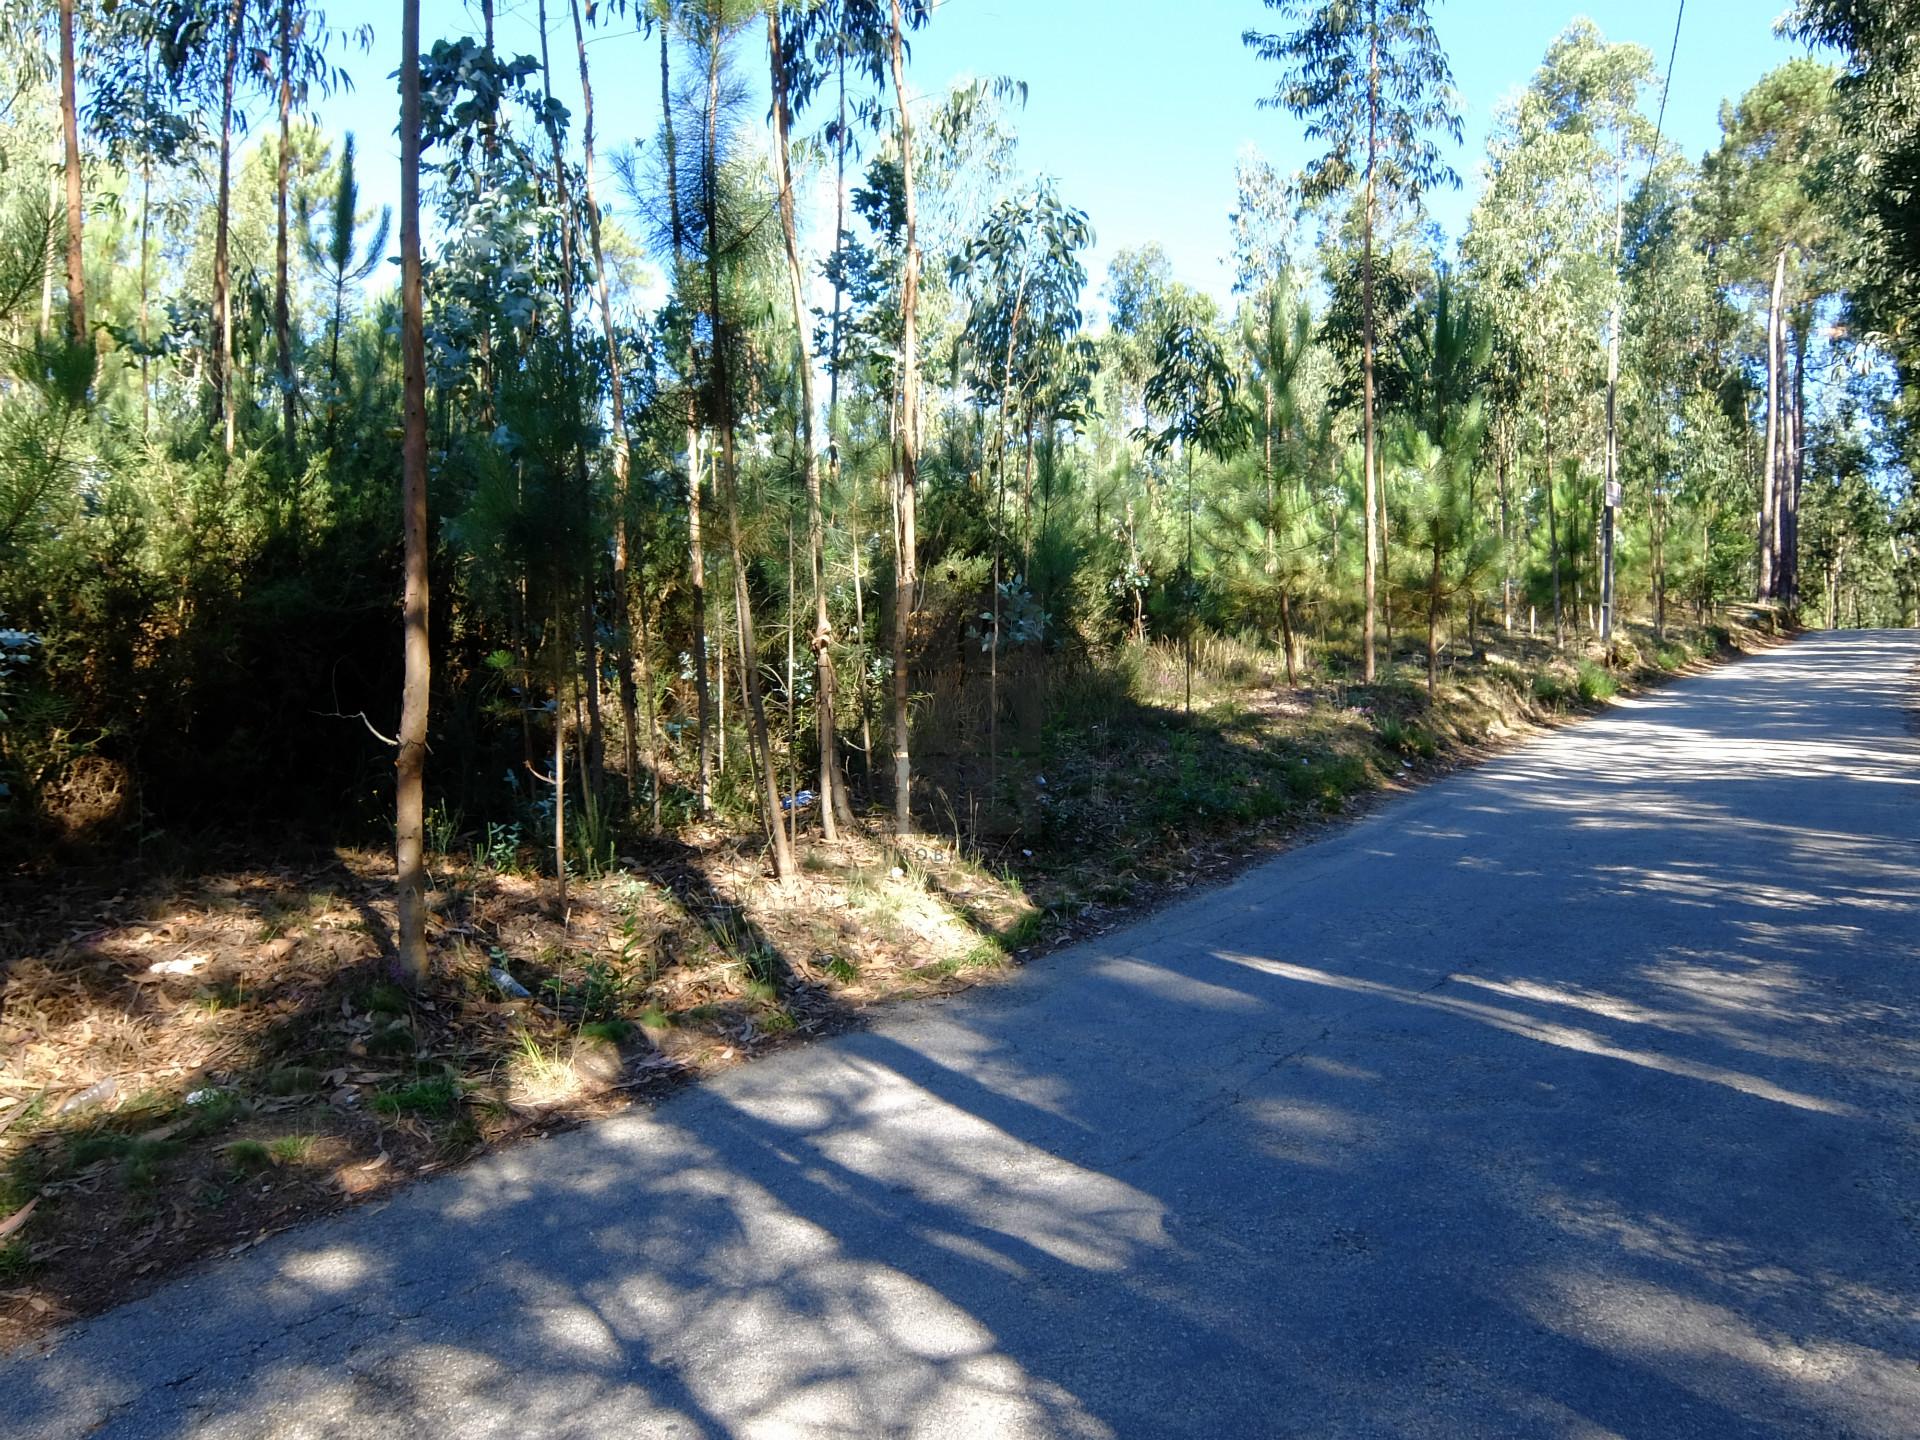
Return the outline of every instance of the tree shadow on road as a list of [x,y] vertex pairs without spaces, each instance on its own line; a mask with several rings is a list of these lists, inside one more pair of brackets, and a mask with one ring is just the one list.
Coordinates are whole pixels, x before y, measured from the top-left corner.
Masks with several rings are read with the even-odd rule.
[[[1637,704],[1426,791],[1348,831],[1108,941],[1060,954],[1021,983],[929,1006],[822,1047],[789,1051],[663,1105],[510,1153],[294,1235],[71,1332],[49,1355],[0,1368],[0,1408],[23,1433],[253,1433],[280,1421],[314,1434],[364,1434],[405,1418],[435,1433],[1268,1435],[1495,1434],[1900,1435],[1920,1401],[1912,1365],[1916,1243],[1904,1211],[1920,1173],[1908,1132],[1920,1042],[1920,833],[1915,746],[1886,732],[1886,706],[1854,705],[1816,647]],[[1675,739],[1701,719],[1746,715],[1712,758]]]

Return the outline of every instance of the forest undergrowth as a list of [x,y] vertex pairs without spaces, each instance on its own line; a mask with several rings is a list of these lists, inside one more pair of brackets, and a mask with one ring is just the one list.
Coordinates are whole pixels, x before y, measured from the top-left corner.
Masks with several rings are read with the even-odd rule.
[[1137,646],[1051,679],[1037,724],[1011,734],[989,777],[973,755],[928,778],[947,828],[898,841],[878,814],[833,846],[803,832],[801,879],[784,891],[772,881],[751,816],[659,837],[624,835],[603,873],[572,876],[563,920],[552,881],[513,832],[440,818],[431,866],[432,979],[414,991],[395,982],[393,870],[384,852],[345,846],[197,845],[22,868],[0,894],[0,1224],[0,1349],[130,1297],[189,1264],[245,1249],[277,1231],[500,1147],[578,1124],[771,1050],[861,1023],[874,1006],[990,983],[1049,947],[1116,927],[1187,888],[1215,881],[1364,804],[1666,677],[1771,641],[1769,611],[1701,627],[1624,627],[1611,656],[1579,656],[1536,637],[1492,631],[1477,655],[1460,646],[1430,701],[1422,657],[1409,652],[1368,687],[1313,673],[1286,685],[1284,657],[1256,643],[1208,635],[1195,641],[1192,710],[1186,710],[1186,659],[1178,645]]

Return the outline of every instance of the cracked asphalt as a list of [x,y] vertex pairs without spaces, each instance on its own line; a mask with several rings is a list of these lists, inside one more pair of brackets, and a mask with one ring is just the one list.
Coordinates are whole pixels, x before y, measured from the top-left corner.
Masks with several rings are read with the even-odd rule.
[[1373,815],[1129,929],[1044,959],[1002,987],[890,1011],[870,1030],[783,1053],[646,1109],[508,1152],[219,1263],[0,1364],[0,1435],[13,1436],[1226,1436],[1905,1437],[1920,1433],[1920,745],[1909,726],[1920,631],[1814,636],[1642,698],[1383,806]]

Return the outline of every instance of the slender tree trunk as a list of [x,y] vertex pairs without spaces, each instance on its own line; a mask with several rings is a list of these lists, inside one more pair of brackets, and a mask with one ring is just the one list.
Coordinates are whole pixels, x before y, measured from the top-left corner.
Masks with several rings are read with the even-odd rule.
[[293,24],[292,0],[278,0],[278,96],[279,142],[276,172],[276,238],[274,324],[282,405],[283,440],[288,466],[288,481],[293,499],[294,532],[297,544],[300,522],[300,479],[296,471],[296,439],[297,409],[291,335],[289,201],[292,161],[291,137]]
[[1290,688],[1297,684],[1295,654],[1296,648],[1288,588],[1282,586],[1279,592],[1279,609],[1285,655],[1287,682]]
[[[689,550],[688,567],[692,612],[691,661],[696,687],[698,740],[696,799],[698,813],[703,817],[711,813],[711,787],[714,764],[714,735],[706,622],[707,606],[704,542],[702,531],[702,461],[693,377],[692,344],[689,340],[689,362],[685,398]],[[685,275],[685,230],[679,188],[677,141],[673,118],[668,24],[660,25],[660,79],[669,210],[676,289]]]
[[1543,407],[1545,483],[1549,529],[1550,565],[1552,576],[1555,646],[1563,648],[1565,643],[1562,600],[1560,553],[1558,534],[1553,435],[1553,385],[1550,367],[1543,381],[1544,397]]
[[425,926],[424,783],[430,676],[427,502],[427,421],[419,194],[421,133],[419,42],[419,0],[404,0],[401,87],[401,244],[402,272],[404,597],[404,677],[396,770],[396,861],[400,970],[414,985],[425,980],[428,967]]
[[1664,549],[1666,521],[1666,507],[1665,486],[1656,475],[1650,487],[1651,558],[1655,641],[1660,644],[1665,639],[1667,597]]
[[640,584],[635,587],[635,601],[640,623],[640,642],[637,648],[640,676],[645,698],[647,729],[647,746],[644,758],[650,793],[650,830],[655,836],[661,832],[662,806],[656,690],[651,664],[651,638],[647,619],[645,574],[643,569]]
[[[494,316],[491,273],[481,277],[481,311],[476,339],[481,389],[479,417],[482,428],[490,434],[496,422],[492,325]],[[490,107],[482,126],[483,161],[476,185],[477,196],[484,199],[490,190],[498,159],[499,145],[496,111]],[[495,41],[495,0],[481,0],[484,50],[489,57],[493,57]]]
[[140,251],[139,261],[140,295],[138,317],[138,329],[141,345],[142,436],[150,432],[152,412],[152,391],[150,369],[150,288],[151,160],[143,155],[141,170],[141,186]]
[[989,693],[989,807],[997,806],[997,727],[999,703],[999,659],[1001,626],[1001,592],[1003,561],[1006,481],[1005,472],[1008,443],[1006,417],[1012,394],[1012,377],[1017,339],[1023,315],[1027,276],[1024,266],[1018,283],[1003,361],[999,400],[996,410],[994,462],[995,470],[995,508],[990,602]]
[[1433,549],[1432,563],[1429,578],[1426,648],[1427,689],[1430,705],[1435,698],[1437,677],[1438,653],[1437,635],[1442,598],[1442,557],[1440,547],[1436,544]]
[[[789,842],[797,854],[799,845],[800,806],[798,798],[801,791],[797,769],[799,751],[796,694],[796,579],[797,557],[793,507],[790,500],[787,510],[787,563],[785,701],[788,757],[786,790],[790,799],[787,804]],[[826,793],[817,794],[817,802],[824,814],[829,805]]]
[[208,375],[222,418],[224,453],[230,457],[234,453],[236,434],[235,398],[232,377],[232,326],[229,252],[233,113],[246,0],[232,0],[227,19],[223,70],[212,292],[212,329]]
[[1618,481],[1617,405],[1622,317],[1622,279],[1620,272],[1624,249],[1624,175],[1626,164],[1624,135],[1615,169],[1616,205],[1613,268],[1614,291],[1609,311],[1608,358],[1600,532],[1600,637],[1604,646],[1611,643],[1614,619],[1614,595],[1615,491]]
[[[590,565],[582,579],[578,622],[585,689],[587,729],[584,749],[587,787],[599,794],[604,780],[604,735],[600,699],[595,588],[597,565]],[[546,125],[553,161],[556,197],[560,218],[562,306],[560,320],[564,372],[570,388],[577,385],[579,373],[573,311],[576,289],[574,215],[564,153],[557,121],[549,114]],[[573,461],[577,505],[572,514],[585,531],[591,520],[591,488],[585,447],[583,442],[574,446]],[[540,35],[541,71],[544,95],[551,108],[553,98],[548,41],[546,0],[537,0],[536,14]]]
[[[556,917],[563,927],[569,923],[568,872],[566,857],[565,709],[561,697],[565,682],[565,664],[556,663],[553,681],[554,706],[553,781],[555,798],[553,840],[556,881]],[[564,650],[559,636],[565,631],[556,618],[554,642],[556,656]]]
[[1502,563],[1502,619],[1504,632],[1511,634],[1513,627],[1513,596],[1514,590],[1512,557],[1511,490],[1511,471],[1512,457],[1510,441],[1504,433],[1496,449],[1496,458],[1500,513],[1500,539]]
[[[57,138],[49,144],[48,158],[49,166],[45,217],[50,227],[63,215],[64,140]],[[51,331],[55,268],[50,262],[42,270],[39,315],[39,330],[43,335]],[[57,90],[54,104],[58,107]]]
[[836,715],[836,673],[832,657],[832,630],[827,601],[823,505],[814,431],[815,399],[802,266],[797,239],[796,204],[790,154],[791,121],[779,0],[768,0],[767,18],[780,215],[794,323],[799,350],[798,363],[802,405],[800,431],[806,492],[809,563],[814,603],[814,625],[811,643],[816,669],[816,726],[819,751],[819,811],[823,837],[830,843],[838,840],[838,823],[853,821],[839,760]]
[[900,836],[912,834],[910,734],[910,678],[907,653],[917,576],[917,462],[919,450],[918,297],[920,263],[917,242],[917,209],[912,134],[904,69],[903,19],[900,0],[891,0],[890,61],[897,103],[905,215],[905,249],[902,294],[903,338],[901,360],[901,456],[897,479],[896,578],[893,657],[895,825]]
[[1777,556],[1782,404],[1781,361],[1782,304],[1786,273],[1787,250],[1784,246],[1777,252],[1766,334],[1766,361],[1767,413],[1759,521],[1759,567],[1755,599],[1764,601],[1778,594]]
[[64,144],[65,199],[67,250],[66,261],[69,333],[74,346],[85,346],[91,337],[87,322],[83,242],[83,176],[77,122],[74,0],[59,0],[60,105]]
[[1363,683],[1372,684],[1376,675],[1375,638],[1376,569],[1379,546],[1376,513],[1375,355],[1376,331],[1373,285],[1373,231],[1375,211],[1375,181],[1380,103],[1380,62],[1377,26],[1369,24],[1368,131],[1362,227],[1363,403],[1363,503],[1365,512],[1363,582]]
[[636,698],[630,616],[631,603],[629,514],[630,444],[624,400],[623,362],[611,308],[610,284],[604,253],[601,215],[595,189],[595,111],[579,0],[569,0],[578,57],[582,99],[582,132],[585,198],[604,342],[607,349],[611,416],[614,528],[612,595],[615,658],[619,677],[617,690],[622,722],[623,766],[627,779],[630,809],[634,802],[638,760]]
[[1273,368],[1270,363],[1263,387],[1263,460],[1264,506],[1263,519],[1264,569],[1267,580],[1276,590],[1285,636],[1285,661],[1288,683],[1291,687],[1295,681],[1291,628],[1286,618],[1286,592],[1278,583],[1277,541],[1275,520],[1276,492],[1275,457],[1275,405]]
[[1185,555],[1183,583],[1182,612],[1184,639],[1184,713],[1192,714],[1192,680],[1194,664],[1194,602],[1196,587],[1194,567],[1193,520],[1193,458],[1191,441],[1183,441],[1186,474],[1185,517]]
[[772,848],[776,878],[783,887],[790,886],[797,872],[782,815],[761,683],[738,492],[728,332],[720,279],[718,192],[720,184],[718,142],[720,50],[716,39],[708,49],[708,99],[706,115],[706,150],[702,194],[705,211],[706,270],[712,344],[710,368],[714,421],[719,447],[719,481],[727,523],[743,689],[747,704],[750,745]]
[[1805,448],[1804,427],[1805,374],[1809,315],[1793,328],[1792,379],[1788,392],[1784,462],[1781,495],[1782,512],[1780,568],[1782,576],[1782,598],[1789,607],[1798,606],[1800,597],[1799,548],[1799,517]]
[[[868,648],[865,624],[860,523],[860,485],[857,473],[848,506],[859,667],[855,688],[859,711],[861,752],[864,775],[871,786],[873,754],[866,675]],[[840,384],[845,286],[844,278],[836,264],[832,279],[833,299],[830,330],[829,423],[830,482],[837,494],[841,476],[840,437]],[[836,58],[838,120],[835,135],[836,182],[835,187],[835,256],[842,259],[846,252],[846,165],[849,145],[845,46],[840,46]]]

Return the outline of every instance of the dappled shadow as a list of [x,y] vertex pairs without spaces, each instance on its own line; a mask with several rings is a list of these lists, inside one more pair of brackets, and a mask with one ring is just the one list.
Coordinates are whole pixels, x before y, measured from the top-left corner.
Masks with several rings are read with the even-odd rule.
[[1909,1212],[1920,1170],[1913,1125],[1920,1075],[1920,756],[1897,691],[1920,656],[1920,636],[1816,638],[1630,704],[1392,805],[1366,821],[1120,935],[1061,954],[1015,983],[905,1012],[832,1044],[788,1051],[642,1112],[488,1158],[458,1175],[294,1234],[73,1331],[49,1353],[0,1366],[0,1412],[20,1434],[370,1433],[396,1425],[459,1434],[1619,1435],[1906,1435],[1919,1408],[1920,1245]]

